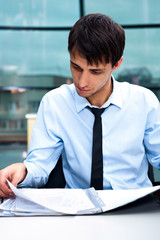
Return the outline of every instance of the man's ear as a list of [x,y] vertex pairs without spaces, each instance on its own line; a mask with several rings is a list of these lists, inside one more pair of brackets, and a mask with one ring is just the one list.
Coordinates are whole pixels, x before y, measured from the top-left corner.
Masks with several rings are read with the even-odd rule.
[[115,65],[113,68],[113,71],[117,70],[120,66],[123,60],[123,55]]

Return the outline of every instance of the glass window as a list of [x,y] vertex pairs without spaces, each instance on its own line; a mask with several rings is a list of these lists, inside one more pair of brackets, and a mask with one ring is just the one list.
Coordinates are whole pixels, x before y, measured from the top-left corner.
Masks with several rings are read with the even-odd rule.
[[[62,76],[69,77],[71,76],[69,66],[69,56],[67,48],[68,37],[69,31],[8,31],[0,30],[0,63],[1,61],[0,70],[0,85],[3,86],[23,86],[34,86],[36,76],[41,76],[45,75],[48,76],[45,80],[45,83],[42,76],[40,81],[38,82],[38,86],[54,86],[53,81],[50,76]],[[24,78],[30,75],[35,79],[30,81],[28,77],[28,82],[23,83]]]
[[145,28],[145,29],[125,29],[126,35],[126,47],[124,53],[124,60],[121,66],[118,70],[114,72],[114,76],[120,81],[127,81],[136,84],[144,86],[153,90],[160,100],[160,67],[159,69],[160,61],[160,55],[159,57],[160,47],[159,43],[160,41],[160,29],[150,29]]
[[60,1],[54,0],[26,0],[28,1],[24,0],[19,1],[13,0],[8,1],[0,0],[0,24],[6,26],[71,26],[78,20],[79,16],[79,0],[58,0]]
[[160,4],[159,0],[153,0],[155,1],[149,0],[140,0],[142,1],[136,0],[132,1],[124,0],[101,0],[97,1],[93,0],[86,0],[84,1],[85,9],[85,14],[92,13],[101,13],[106,14],[113,18],[116,21],[121,24],[128,24],[126,25],[133,24],[137,24],[160,23],[160,17],[159,10]]

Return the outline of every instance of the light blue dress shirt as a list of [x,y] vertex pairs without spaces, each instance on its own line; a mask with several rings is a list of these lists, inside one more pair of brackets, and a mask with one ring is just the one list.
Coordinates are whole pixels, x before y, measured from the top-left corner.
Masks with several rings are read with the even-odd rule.
[[[149,90],[139,86],[118,82],[113,79],[113,91],[110,97],[102,107],[109,107],[102,113],[103,143],[103,181],[104,189],[132,189],[144,187],[148,187],[152,185],[148,177],[148,161],[155,167],[160,169],[160,107],[159,102],[155,95]],[[66,188],[88,188],[90,185],[91,169],[92,153],[92,131],[94,120],[94,116],[87,106],[91,106],[87,99],[82,97],[77,94],[74,84],[69,85],[64,85],[47,93],[43,98],[40,105],[33,131],[28,155],[25,161],[28,171],[27,176],[22,184],[28,187],[39,187],[45,184],[51,171],[55,166],[60,155],[63,151],[63,166],[66,183]]]

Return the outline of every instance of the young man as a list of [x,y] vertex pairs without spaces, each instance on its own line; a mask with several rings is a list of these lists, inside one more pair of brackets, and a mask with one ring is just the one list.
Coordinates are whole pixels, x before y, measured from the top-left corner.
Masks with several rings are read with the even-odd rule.
[[10,196],[12,193],[8,187],[6,181],[7,178],[15,185],[21,182],[22,185],[29,187],[39,187],[45,184],[51,171],[55,166],[61,154],[63,162],[63,167],[66,183],[66,188],[86,188],[90,187],[91,177],[92,155],[92,141],[94,118],[91,108],[95,108],[104,109],[101,117],[102,121],[103,157],[103,189],[131,189],[151,186],[152,184],[148,177],[148,161],[154,166],[160,169],[160,109],[158,100],[152,92],[144,88],[126,83],[120,83],[116,81],[112,75],[112,72],[119,68],[123,59],[123,53],[125,42],[125,34],[123,28],[107,16],[100,14],[91,14],[81,18],[72,28],[69,37],[68,47],[70,55],[70,65],[74,84],[68,85],[64,85],[46,94],[43,98],[40,105],[32,135],[29,153],[27,158],[24,163],[14,164],[0,171],[0,196],[5,197]]

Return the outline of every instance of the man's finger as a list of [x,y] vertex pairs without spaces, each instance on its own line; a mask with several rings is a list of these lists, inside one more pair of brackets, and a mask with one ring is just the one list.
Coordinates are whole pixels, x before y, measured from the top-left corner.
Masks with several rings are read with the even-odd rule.
[[0,191],[0,197],[3,198],[10,198],[14,197],[14,193],[12,192],[8,193],[4,192],[1,190]]
[[4,197],[2,198],[7,197],[9,197],[14,196],[14,195],[12,191],[9,187],[8,182],[7,184],[6,178],[5,180],[1,180],[0,185],[0,197]]

